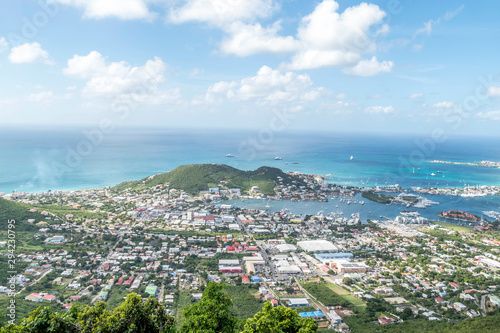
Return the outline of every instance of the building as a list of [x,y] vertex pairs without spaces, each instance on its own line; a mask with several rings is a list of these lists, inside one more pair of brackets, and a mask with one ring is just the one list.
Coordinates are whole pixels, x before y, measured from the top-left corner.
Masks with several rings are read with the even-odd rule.
[[454,309],[458,312],[464,311],[468,308],[465,305],[459,302],[455,302],[453,305]]
[[361,263],[340,262],[339,262],[337,263],[336,264],[338,273],[342,274],[343,273],[365,273],[368,269],[368,268],[365,264]]
[[282,253],[287,252],[295,252],[297,248],[294,245],[290,244],[279,244],[275,246],[275,247],[278,251]]
[[146,293],[153,297],[157,297],[158,288],[155,286],[147,286],[145,290]]
[[42,296],[40,294],[36,293],[32,293],[24,298],[26,300],[28,300],[34,302],[41,302],[42,300]]
[[324,263],[333,260],[349,260],[353,259],[354,255],[351,253],[342,252],[344,253],[319,253],[314,255],[315,258]]
[[301,241],[296,244],[302,249],[307,252],[338,252],[338,248],[331,242],[324,240],[314,240],[310,241]]
[[295,299],[289,299],[289,307],[296,307],[305,306],[309,306],[310,304],[307,299],[303,298],[297,298]]
[[219,265],[219,272],[224,273],[242,273],[242,267],[240,266],[232,266]]

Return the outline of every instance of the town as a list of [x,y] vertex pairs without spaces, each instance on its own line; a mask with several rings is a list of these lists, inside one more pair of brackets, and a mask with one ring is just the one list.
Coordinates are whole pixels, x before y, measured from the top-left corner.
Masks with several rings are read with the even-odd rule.
[[[58,191],[35,194],[23,193],[4,194],[0,203],[23,207],[24,229],[19,228],[16,254],[18,274],[9,282],[4,274],[0,283],[0,302],[8,302],[7,294],[13,290],[7,285],[12,282],[19,307],[25,316],[40,305],[47,305],[59,311],[70,308],[74,302],[88,304],[103,301],[115,308],[127,294],[134,292],[145,298],[152,296],[166,305],[170,314],[181,321],[183,308],[200,300],[209,281],[227,284],[226,291],[232,299],[236,316],[241,319],[252,317],[267,302],[293,308],[303,317],[315,319],[320,329],[343,332],[358,331],[379,325],[398,325],[404,322],[447,322],[461,319],[487,316],[498,310],[500,303],[500,264],[498,222],[476,228],[440,222],[435,223],[408,211],[393,219],[361,221],[358,216],[350,219],[330,214],[295,215],[285,210],[277,212],[237,207],[224,203],[225,199],[267,198],[256,185],[248,189],[226,188],[223,182],[195,194],[163,184],[136,190],[109,188],[64,192]],[[356,192],[354,188],[326,185],[319,176],[295,174],[304,181],[303,185],[285,185],[277,178],[273,200],[324,200],[333,195],[349,198]],[[1,259],[6,260],[6,236],[1,233]]]

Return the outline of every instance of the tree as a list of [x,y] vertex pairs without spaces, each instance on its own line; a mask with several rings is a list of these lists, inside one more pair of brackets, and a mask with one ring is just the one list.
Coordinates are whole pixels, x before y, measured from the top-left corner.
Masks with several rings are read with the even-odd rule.
[[351,285],[353,284],[353,280],[351,278],[347,277],[346,276],[343,280],[343,283],[347,285]]
[[412,317],[413,317],[413,313],[411,309],[409,308],[405,308],[402,313],[400,317],[402,318],[400,319],[406,320]]
[[270,302],[267,302],[261,311],[255,314],[253,318],[248,319],[245,323],[242,333],[303,333],[312,333],[317,331],[317,325],[312,318],[302,318],[295,310],[281,306],[273,307]]
[[164,305],[159,303],[156,298],[150,297],[144,300],[135,293],[127,295],[125,302],[115,309],[114,310],[110,319],[113,328],[111,332],[125,332],[129,333],[152,332],[166,333],[175,332],[174,318],[166,314],[166,309]]
[[223,293],[224,285],[218,284],[213,282],[209,282],[200,301],[188,307],[183,310],[184,321],[179,332],[186,333],[202,332],[213,333],[217,332],[224,333],[234,333],[237,323],[237,319],[232,315],[230,310],[232,302],[229,296]]

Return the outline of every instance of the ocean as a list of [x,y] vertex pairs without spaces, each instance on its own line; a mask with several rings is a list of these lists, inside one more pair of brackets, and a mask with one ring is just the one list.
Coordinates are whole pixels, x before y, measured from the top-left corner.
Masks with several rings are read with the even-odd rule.
[[[283,170],[325,175],[331,183],[362,186],[371,186],[397,183],[404,187],[417,186],[429,186],[452,187],[468,185],[500,185],[500,169],[458,165],[428,163],[431,159],[459,162],[475,162],[485,160],[500,161],[500,138],[458,137],[437,142],[430,137],[425,136],[306,132],[273,133],[264,131],[177,129],[118,129],[106,134],[94,130],[70,129],[45,130],[3,128],[0,132],[0,192],[38,192],[50,190],[73,190],[111,186],[127,180],[137,180],[154,174],[166,172],[180,165],[198,163],[222,163],[246,170],[256,169],[261,166],[277,167]],[[488,210],[500,209],[497,199],[493,197],[492,204],[481,205],[481,209]],[[235,157],[225,157],[228,153]]]

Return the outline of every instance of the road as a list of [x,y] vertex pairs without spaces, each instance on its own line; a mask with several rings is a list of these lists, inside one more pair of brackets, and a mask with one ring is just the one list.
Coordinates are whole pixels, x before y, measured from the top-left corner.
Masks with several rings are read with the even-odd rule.
[[[45,272],[36,280],[28,285],[29,286],[33,285],[37,283],[45,276],[50,273],[53,269],[52,268],[50,269]],[[25,290],[26,286],[24,287],[16,293],[17,295],[21,293],[21,292]]]
[[482,316],[485,317],[486,317],[486,297],[487,297],[486,295],[482,295],[481,298],[481,305],[480,307]]

